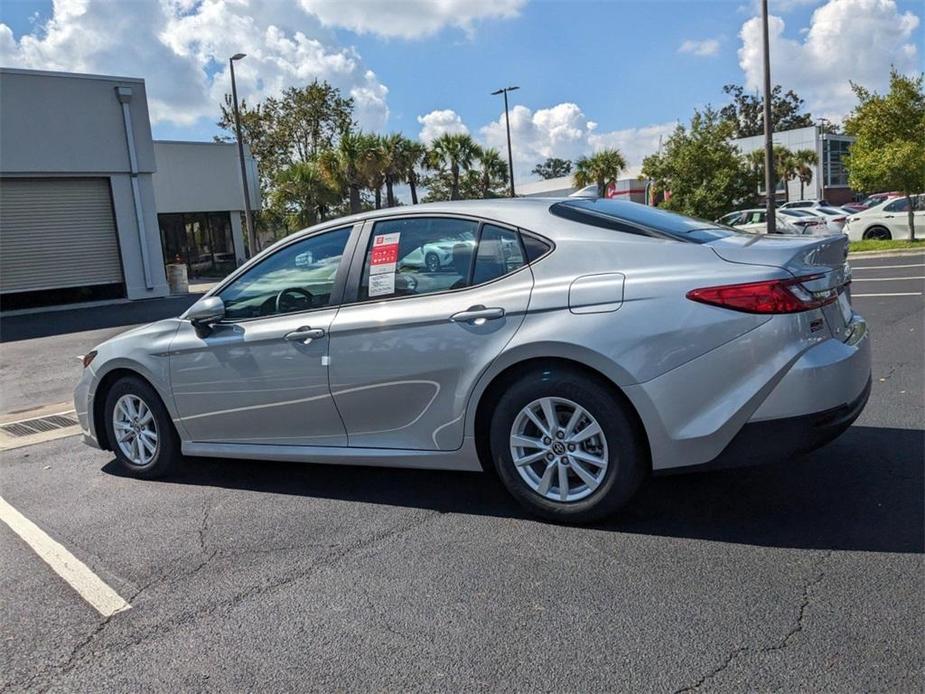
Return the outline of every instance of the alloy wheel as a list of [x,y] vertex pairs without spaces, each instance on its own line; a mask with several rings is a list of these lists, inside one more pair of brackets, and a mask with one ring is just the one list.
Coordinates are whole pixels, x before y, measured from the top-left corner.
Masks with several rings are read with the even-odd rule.
[[118,398],[113,411],[113,428],[119,448],[132,464],[142,466],[149,465],[158,453],[158,435],[156,422],[151,408],[137,395],[128,394]]
[[598,422],[587,410],[571,400],[555,397],[545,397],[533,401],[522,409],[515,419],[510,433],[510,450],[515,467],[523,480],[534,492],[550,500],[560,502],[574,502],[589,496],[601,485],[607,472],[609,456],[606,438]]

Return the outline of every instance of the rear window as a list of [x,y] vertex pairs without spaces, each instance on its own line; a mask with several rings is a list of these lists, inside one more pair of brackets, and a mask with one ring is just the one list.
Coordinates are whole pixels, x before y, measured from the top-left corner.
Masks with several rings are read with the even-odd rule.
[[576,199],[556,203],[550,209],[551,214],[581,223],[622,232],[658,238],[665,238],[694,243],[705,243],[737,234],[713,222],[694,218],[636,203],[606,199]]

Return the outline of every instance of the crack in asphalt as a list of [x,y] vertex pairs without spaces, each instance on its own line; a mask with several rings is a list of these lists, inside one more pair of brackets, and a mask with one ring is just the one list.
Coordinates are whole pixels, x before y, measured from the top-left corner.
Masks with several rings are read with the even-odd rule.
[[[431,511],[422,517],[416,516],[408,521],[345,545],[330,545],[339,549],[321,557],[307,569],[300,569],[266,583],[251,586],[228,598],[186,613],[180,614],[177,618],[156,624],[144,633],[137,635],[126,642],[106,647],[102,650],[124,649],[136,646],[151,638],[163,635],[192,622],[223,610],[229,613],[248,600],[268,593],[303,579],[307,579],[359,552],[383,545],[444,515],[441,511]],[[47,691],[59,677],[69,672],[83,663],[97,651],[87,652],[90,646],[117,615],[113,615],[100,621],[88,635],[74,646],[63,662],[50,666],[24,680],[9,683],[0,688],[0,692],[10,691],[17,687],[37,691]],[[208,531],[209,515],[209,506],[205,503],[199,529],[200,552],[206,552],[201,561],[193,570],[177,575],[161,574],[139,588],[129,599],[130,603],[145,591],[157,584],[172,578],[185,578],[195,574],[219,554],[219,550],[207,550],[206,535]],[[45,680],[41,685],[35,686],[39,680]]]
[[832,555],[833,551],[827,551],[814,563],[814,574],[804,582],[800,603],[794,624],[781,639],[770,645],[758,647],[746,646],[740,646],[727,653],[719,665],[708,671],[695,682],[678,689],[674,690],[674,694],[681,694],[698,690],[732,665],[736,660],[750,653],[756,654],[777,652],[786,649],[791,643],[804,629],[804,621],[812,598],[811,594],[813,589],[821,583],[825,576],[825,572],[822,567],[825,561]]

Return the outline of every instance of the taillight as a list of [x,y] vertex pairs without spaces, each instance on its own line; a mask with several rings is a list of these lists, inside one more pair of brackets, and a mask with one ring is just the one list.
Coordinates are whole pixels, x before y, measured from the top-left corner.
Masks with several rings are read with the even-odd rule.
[[838,294],[837,289],[829,289],[814,293],[802,286],[803,282],[819,279],[825,275],[813,275],[793,279],[775,280],[709,287],[691,290],[685,295],[690,300],[743,312],[761,314],[784,314],[801,312],[821,307],[837,300]]

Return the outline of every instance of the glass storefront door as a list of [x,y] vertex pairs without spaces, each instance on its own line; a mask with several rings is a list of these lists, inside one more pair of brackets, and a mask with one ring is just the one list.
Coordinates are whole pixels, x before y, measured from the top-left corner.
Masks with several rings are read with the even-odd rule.
[[165,263],[186,263],[190,277],[223,277],[236,267],[230,215],[228,212],[210,213],[183,213],[159,214],[158,217]]

